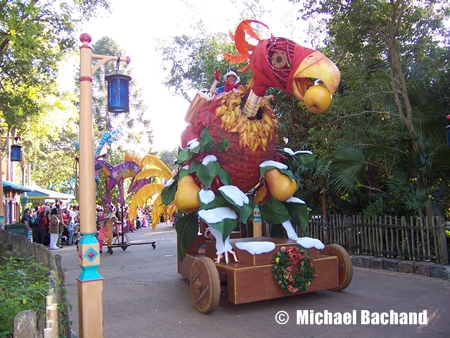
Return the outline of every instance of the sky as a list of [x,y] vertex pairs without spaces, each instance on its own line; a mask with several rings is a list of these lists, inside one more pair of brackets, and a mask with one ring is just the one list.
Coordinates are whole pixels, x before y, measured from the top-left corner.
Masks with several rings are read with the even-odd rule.
[[[235,30],[241,16],[238,8],[233,5],[232,0],[166,0],[155,7],[155,2],[148,3],[144,6],[141,0],[111,0],[112,12],[109,16],[94,20],[82,27],[79,33],[88,33],[92,39],[91,45],[104,36],[108,36],[117,42],[127,53],[131,60],[133,80],[137,86],[142,88],[143,99],[148,108],[154,132],[154,150],[159,151],[165,149],[172,150],[180,144],[180,135],[186,126],[184,116],[190,103],[180,97],[174,97],[162,83],[165,76],[161,67],[161,56],[155,51],[156,43],[155,37],[162,38],[167,38],[183,34],[190,34],[189,26],[193,16],[199,16],[211,32],[220,31],[226,33]],[[276,10],[264,18],[255,18],[267,24],[274,35],[293,39],[293,32],[287,30],[290,15],[295,20],[296,12],[292,10],[292,5],[286,0],[263,0],[264,6]],[[242,8],[243,4],[238,1],[238,5]]]

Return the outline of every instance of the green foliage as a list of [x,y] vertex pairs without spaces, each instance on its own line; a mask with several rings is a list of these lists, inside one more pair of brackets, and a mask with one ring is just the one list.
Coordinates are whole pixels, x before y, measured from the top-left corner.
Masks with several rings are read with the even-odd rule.
[[[158,50],[161,54],[164,61],[163,66],[163,70],[168,74],[163,84],[170,89],[174,94],[180,95],[190,102],[192,91],[201,91],[209,89],[214,80],[214,70],[218,69],[221,75],[225,74],[230,67],[229,63],[223,59],[221,53],[225,51],[233,54],[237,54],[234,44],[230,41],[229,37],[226,33],[214,34],[205,34],[194,37],[185,35],[177,36],[172,39],[158,42]],[[251,72],[240,74],[241,79],[241,83],[248,83],[251,77]],[[238,70],[243,64],[241,65],[233,65],[231,68]]]
[[176,167],[177,153],[177,149],[175,148],[172,150],[165,150],[161,151],[157,154],[158,156],[165,165],[171,170],[175,170],[177,166]]
[[[355,204],[359,204],[358,210],[371,214],[376,211],[389,214],[397,213],[412,214],[425,212],[430,213],[432,203],[435,214],[443,214],[450,210],[449,189],[446,183],[449,173],[449,151],[444,145],[444,132],[439,132],[446,124],[445,117],[448,113],[449,101],[448,90],[449,86],[448,65],[444,60],[449,50],[445,21],[449,16],[449,4],[443,1],[427,1],[417,4],[406,1],[391,2],[383,1],[352,2],[351,5],[332,0],[318,2],[305,0],[301,12],[304,17],[315,18],[320,14],[328,30],[325,40],[326,54],[338,62],[342,77],[338,93],[334,96],[332,108],[327,113],[313,117],[308,139],[314,152],[321,155],[325,161],[332,161],[328,182],[335,196],[348,205],[341,204],[339,212],[350,212]],[[338,206],[329,195],[327,202]]]
[[314,268],[313,259],[309,252],[297,244],[295,247],[283,247],[278,250],[278,252],[273,255],[272,264],[272,275],[285,293],[291,293],[295,294],[299,291],[306,290],[316,275]]
[[177,221],[176,225],[178,249],[178,256],[182,262],[186,254],[185,250],[194,242],[197,237],[198,231],[198,214],[195,212],[186,215],[182,217]]
[[0,265],[0,337],[6,337],[13,333],[14,316],[19,312],[25,310],[32,310],[36,312],[38,318],[45,315],[46,297],[48,290],[48,279],[49,269],[44,267],[35,261],[35,257],[23,258],[11,257],[4,260],[4,264]]
[[77,38],[75,34],[79,24],[98,14],[99,10],[109,10],[109,3],[105,0],[99,0],[86,2],[72,1],[61,1],[57,3],[50,1],[13,1],[0,1],[0,75],[0,114],[6,121],[9,126],[16,125],[23,125],[32,120],[32,116],[39,116],[47,107],[44,101],[47,95],[58,95],[54,86],[61,61],[65,55],[64,54],[75,50]]
[[280,224],[290,219],[290,215],[284,204],[276,199],[271,195],[266,202],[260,206],[261,216],[262,219],[270,224]]
[[[98,138],[103,132],[120,129],[121,133],[117,135],[115,145],[117,147],[124,144],[133,144],[133,151],[137,153],[147,153],[153,142],[153,132],[151,126],[151,121],[147,112],[148,108],[142,97],[142,92],[136,80],[132,79],[129,84],[130,101],[130,112],[126,114],[115,114],[107,111],[107,92],[105,76],[116,72],[117,62],[110,61],[98,68],[93,75],[93,112],[95,131]],[[104,36],[92,45],[94,55],[95,54],[111,56],[118,55],[123,57],[128,54],[121,48],[116,41],[109,37]],[[132,67],[124,63],[120,63],[119,66],[120,73],[131,76],[133,79]],[[141,149],[135,145],[140,145]]]

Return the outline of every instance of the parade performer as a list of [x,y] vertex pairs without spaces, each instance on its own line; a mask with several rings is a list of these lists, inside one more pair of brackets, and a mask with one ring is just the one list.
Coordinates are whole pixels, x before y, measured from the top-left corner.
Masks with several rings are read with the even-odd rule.
[[235,72],[231,70],[227,72],[224,76],[225,84],[224,86],[217,87],[220,77],[218,70],[215,70],[214,74],[215,78],[215,80],[212,85],[209,91],[213,94],[219,94],[224,92],[228,92],[239,87],[240,79],[240,78]]
[[102,225],[99,231],[97,239],[99,243],[100,253],[102,253],[102,248],[104,243],[106,242],[108,249],[107,253],[113,254],[112,246],[113,234],[113,227],[117,220],[116,216],[111,205],[106,205],[104,209],[105,211],[101,220],[102,221]]

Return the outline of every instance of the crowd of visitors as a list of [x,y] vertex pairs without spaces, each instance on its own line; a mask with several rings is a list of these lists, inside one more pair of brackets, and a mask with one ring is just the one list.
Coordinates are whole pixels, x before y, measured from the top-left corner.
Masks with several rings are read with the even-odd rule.
[[[31,210],[26,208],[20,222],[25,224],[32,230],[33,236],[33,242],[42,244],[49,247],[50,250],[57,250],[61,248],[63,244],[70,245],[77,244],[81,236],[79,225],[79,209],[78,205],[67,206],[58,200],[54,203],[46,203]],[[109,204],[103,207],[99,206],[96,207],[97,228],[97,236],[101,253],[104,243],[108,248],[108,253],[112,253],[111,246],[113,241],[113,237],[118,236],[124,233],[134,232],[143,228],[149,227],[151,223],[151,207],[139,209],[137,217],[133,220],[128,219],[129,210],[127,205],[123,207]]]
[[57,200],[52,204],[48,202],[40,206],[36,206],[32,212],[30,209],[26,209],[22,217],[21,222],[27,225],[32,231],[33,242],[42,244],[49,247],[49,249],[54,250],[61,248],[63,243],[69,245],[76,244],[79,231],[79,209],[77,205],[74,205],[70,207],[64,205],[60,200]]

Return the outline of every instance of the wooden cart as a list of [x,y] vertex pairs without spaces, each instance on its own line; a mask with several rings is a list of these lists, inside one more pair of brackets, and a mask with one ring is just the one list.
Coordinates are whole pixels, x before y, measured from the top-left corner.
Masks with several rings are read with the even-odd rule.
[[[240,304],[301,294],[322,290],[333,290],[337,291],[345,289],[351,282],[353,275],[353,268],[350,257],[347,252],[342,246],[335,244],[326,245],[324,249],[320,251],[313,248],[307,251],[312,255],[317,276],[313,279],[307,290],[293,294],[284,292],[272,276],[272,263],[273,255],[283,246],[295,246],[297,242],[289,239],[268,237],[240,238],[232,238],[230,242],[240,262],[236,264],[230,256],[231,263],[227,264],[223,261],[217,264],[212,260],[216,257],[215,242],[208,240],[203,236],[199,235],[196,240],[186,251],[186,256],[182,262],[178,261],[178,272],[184,277],[190,281],[190,289],[193,303],[200,312],[207,313],[214,311],[218,306],[221,294],[227,293],[228,301],[234,304]],[[275,249],[271,252],[257,255],[253,255],[246,251],[238,249],[235,244],[240,241],[270,241],[275,243]],[[205,249],[200,249],[205,243]]]

